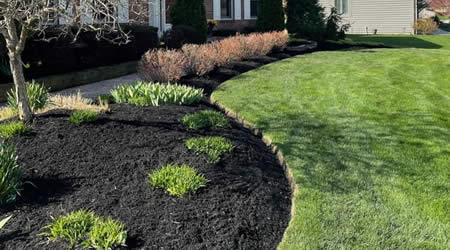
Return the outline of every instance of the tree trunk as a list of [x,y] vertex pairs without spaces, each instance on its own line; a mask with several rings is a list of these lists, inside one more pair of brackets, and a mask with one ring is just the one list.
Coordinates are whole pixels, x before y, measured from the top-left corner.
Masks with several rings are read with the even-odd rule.
[[19,118],[27,123],[33,119],[33,115],[30,108],[26,85],[21,57],[20,55],[14,55],[13,53],[9,53],[10,65],[15,87],[15,91],[19,114]]

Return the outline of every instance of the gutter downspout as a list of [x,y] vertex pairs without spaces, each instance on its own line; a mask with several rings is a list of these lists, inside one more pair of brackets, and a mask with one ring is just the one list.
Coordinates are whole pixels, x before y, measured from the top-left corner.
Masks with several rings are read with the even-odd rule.
[[[417,1],[419,0],[415,0],[413,1],[414,3],[414,20],[413,27],[415,27],[415,23],[417,22],[419,13],[418,12],[417,3],[418,3]],[[414,35],[417,35],[417,29],[414,28]]]

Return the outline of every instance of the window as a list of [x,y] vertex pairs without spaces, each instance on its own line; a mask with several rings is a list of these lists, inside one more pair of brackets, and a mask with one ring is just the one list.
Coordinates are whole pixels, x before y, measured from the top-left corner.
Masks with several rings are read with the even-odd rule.
[[348,14],[349,10],[348,5],[348,1],[350,0],[335,0],[335,5],[338,13],[341,14]]
[[221,0],[221,18],[224,19],[230,19],[234,16],[232,16],[233,11],[233,0]]
[[250,15],[252,18],[256,18],[257,16],[258,4],[258,0],[250,0]]

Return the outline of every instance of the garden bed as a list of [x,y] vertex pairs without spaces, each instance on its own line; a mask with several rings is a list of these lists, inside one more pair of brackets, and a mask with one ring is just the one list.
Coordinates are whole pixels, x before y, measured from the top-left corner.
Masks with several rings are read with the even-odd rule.
[[[13,216],[6,230],[0,236],[0,241],[5,242],[6,249],[61,249],[67,246],[59,243],[46,243],[45,238],[37,234],[44,232],[41,228],[51,222],[53,218],[80,209],[91,210],[104,217],[110,216],[123,222],[128,232],[127,249],[275,249],[280,241],[290,219],[291,191],[283,169],[269,148],[248,130],[231,121],[231,127],[195,131],[187,129],[180,123],[184,115],[206,109],[214,109],[210,105],[202,103],[188,106],[165,105],[158,107],[137,107],[133,105],[120,104],[110,105],[111,113],[104,114],[95,122],[78,126],[69,121],[69,111],[57,110],[37,116],[28,134],[10,139],[16,146],[20,162],[24,170],[24,192],[16,204],[0,211]],[[147,182],[148,173],[168,163],[189,164],[209,180],[206,187],[180,198],[168,195],[165,191],[151,187]],[[184,144],[186,139],[206,135],[227,137],[235,148],[216,164],[209,164],[206,157],[189,151]]]

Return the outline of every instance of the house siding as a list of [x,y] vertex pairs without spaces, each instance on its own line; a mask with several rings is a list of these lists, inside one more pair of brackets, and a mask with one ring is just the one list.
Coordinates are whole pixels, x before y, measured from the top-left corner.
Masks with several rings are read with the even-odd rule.
[[[348,33],[355,34],[373,34],[376,29],[378,34],[414,34],[413,25],[415,21],[415,0],[349,0],[349,14],[344,16],[344,22],[352,24]],[[331,9],[335,4],[335,0],[320,0],[320,2],[325,8],[328,15]]]

